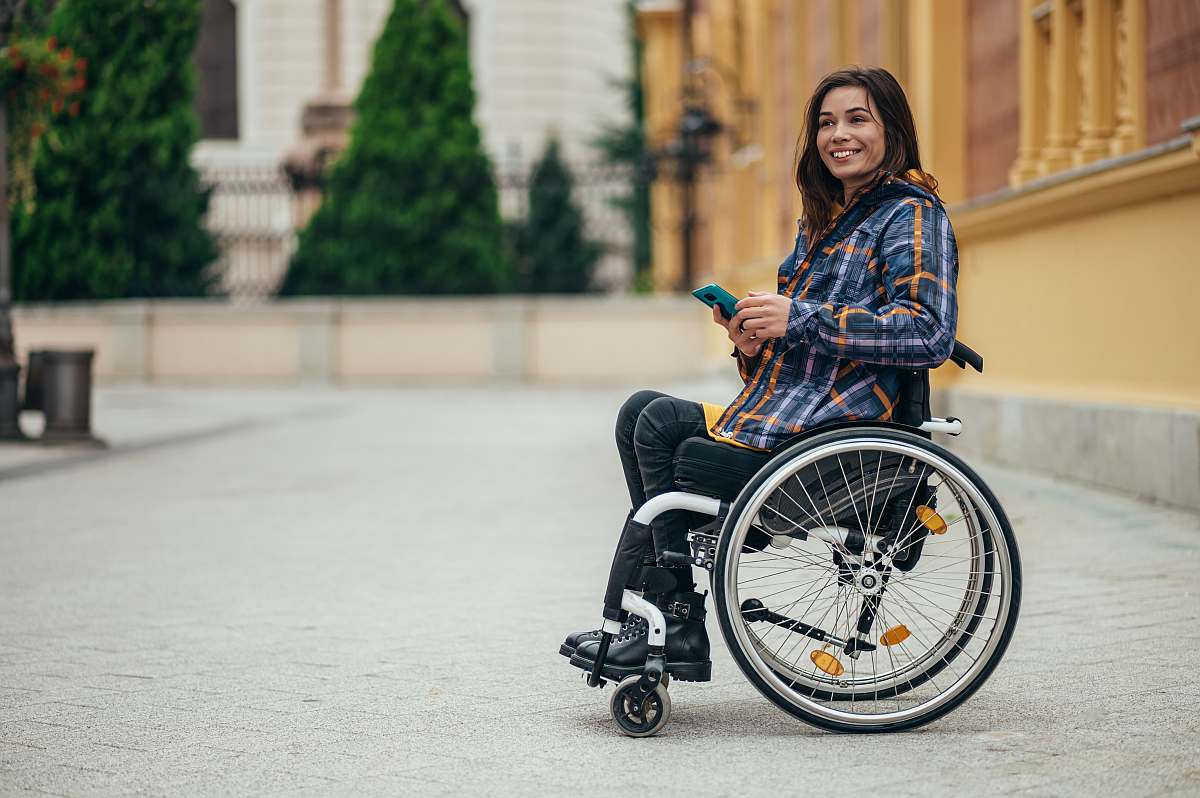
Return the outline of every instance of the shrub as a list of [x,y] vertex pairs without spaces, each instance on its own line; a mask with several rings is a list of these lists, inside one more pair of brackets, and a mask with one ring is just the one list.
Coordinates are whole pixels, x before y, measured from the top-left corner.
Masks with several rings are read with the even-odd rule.
[[323,202],[302,234],[280,293],[287,294],[421,294],[488,293],[506,288],[508,281],[495,183],[472,116],[474,101],[465,32],[440,0],[397,0],[374,49],[371,70],[355,103],[356,119],[347,149],[331,168]]
[[86,63],[88,92],[81,97],[76,115],[57,118],[39,146],[34,165],[35,199],[14,210],[14,296],[20,300],[45,300],[202,295],[210,288],[209,266],[217,255],[215,243],[202,224],[209,199],[187,157],[198,137],[191,58],[199,30],[200,10],[195,0],[63,0],[50,20],[50,32]]
[[516,288],[527,293],[576,293],[591,290],[594,267],[603,251],[599,244],[586,239],[583,214],[573,199],[574,180],[571,172],[560,156],[558,141],[551,139],[533,171],[529,188],[528,217],[521,223],[514,226],[514,249],[516,260]]

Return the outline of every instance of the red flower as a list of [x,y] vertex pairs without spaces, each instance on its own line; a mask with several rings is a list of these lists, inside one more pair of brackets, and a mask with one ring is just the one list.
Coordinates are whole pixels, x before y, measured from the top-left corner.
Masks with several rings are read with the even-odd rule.
[[37,139],[46,131],[43,125],[39,123],[36,123],[31,126],[31,134],[32,138]]
[[80,103],[76,100],[70,104],[68,109],[70,116],[75,117],[79,115],[80,109]]
[[81,73],[85,73],[87,69],[88,63],[87,59],[81,57],[76,60],[75,64],[75,68],[77,72]]
[[57,48],[57,42],[56,37],[50,36],[46,42],[46,46],[48,50],[53,51]]
[[72,60],[74,56],[73,51],[69,46],[62,49],[59,54],[60,59],[66,62],[68,62]]
[[52,111],[54,114],[58,114],[62,112],[64,104],[63,100],[60,96],[59,98],[55,98],[52,104]]

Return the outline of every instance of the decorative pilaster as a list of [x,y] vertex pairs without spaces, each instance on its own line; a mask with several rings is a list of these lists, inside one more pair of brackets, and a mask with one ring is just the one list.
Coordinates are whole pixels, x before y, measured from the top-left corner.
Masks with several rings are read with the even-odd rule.
[[1071,166],[1073,153],[1078,137],[1078,112],[1077,99],[1079,91],[1077,18],[1069,0],[1053,0],[1050,15],[1051,38],[1049,72],[1049,114],[1046,144],[1042,151],[1038,174],[1047,175]]
[[905,89],[913,109],[923,166],[939,180],[941,196],[949,203],[965,199],[966,181],[965,70],[966,4],[955,2],[936,2],[932,0],[909,0],[906,4],[909,13],[908,26],[909,35],[910,73]]
[[1082,111],[1080,123],[1080,138],[1073,156],[1073,165],[1080,166],[1108,156],[1115,125],[1114,112],[1115,68],[1112,0],[1084,0],[1083,15],[1083,35],[1081,40],[1082,94]]
[[909,75],[907,54],[905,44],[907,40],[907,10],[905,0],[883,0],[881,25],[883,33],[883,63],[885,68],[895,76],[902,86],[907,84]]
[[1038,162],[1042,148],[1045,125],[1045,106],[1046,82],[1045,78],[1046,44],[1035,9],[1038,5],[1037,0],[1020,0],[1019,33],[1020,84],[1019,111],[1019,133],[1018,156],[1010,170],[1009,183],[1015,187],[1032,180],[1038,173]]
[[1145,147],[1145,0],[1117,0],[1115,27],[1116,73],[1115,106],[1115,129],[1110,145],[1110,153],[1117,156]]

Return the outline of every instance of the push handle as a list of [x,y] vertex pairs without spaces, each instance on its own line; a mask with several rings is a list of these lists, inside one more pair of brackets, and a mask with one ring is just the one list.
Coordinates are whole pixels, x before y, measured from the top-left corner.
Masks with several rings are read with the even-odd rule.
[[984,362],[982,356],[960,341],[956,339],[949,359],[961,368],[965,368],[968,364],[979,373],[983,373]]

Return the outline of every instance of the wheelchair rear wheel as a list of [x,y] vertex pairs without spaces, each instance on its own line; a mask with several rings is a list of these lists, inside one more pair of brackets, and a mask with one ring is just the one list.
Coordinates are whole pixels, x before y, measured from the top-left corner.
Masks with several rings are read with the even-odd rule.
[[1021,583],[1018,548],[1003,509],[977,474],[952,453],[909,431],[881,426],[837,430],[813,437],[773,458],[740,493],[722,529],[713,575],[716,606],[723,636],[741,670],[769,700],[798,718],[826,729],[850,732],[898,731],[924,725],[954,709],[983,684],[1003,655],[1018,617]]

